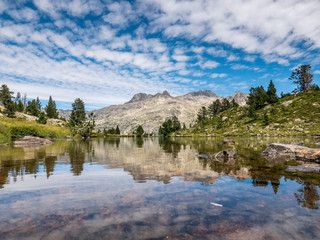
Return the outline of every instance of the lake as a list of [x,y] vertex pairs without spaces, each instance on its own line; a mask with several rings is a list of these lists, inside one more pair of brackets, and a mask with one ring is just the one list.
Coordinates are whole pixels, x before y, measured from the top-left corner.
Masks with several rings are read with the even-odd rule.
[[306,146],[316,147],[314,138],[234,138],[239,159],[234,160],[214,161],[196,156],[199,154],[212,154],[231,147],[221,145],[222,138],[180,138],[172,139],[150,138],[107,138],[87,141],[57,141],[52,145],[36,149],[20,148],[0,146],[0,239],[165,239],[320,239],[320,222],[319,199],[320,173],[307,173],[287,171],[284,162],[270,162],[260,155],[266,147],[266,142],[278,142],[287,143],[295,141],[303,141]]

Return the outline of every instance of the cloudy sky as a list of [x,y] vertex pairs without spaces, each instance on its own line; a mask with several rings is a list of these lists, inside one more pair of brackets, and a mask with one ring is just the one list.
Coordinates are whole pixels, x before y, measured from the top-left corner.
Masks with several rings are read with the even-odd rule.
[[174,96],[205,89],[211,90],[222,96],[232,95],[237,90],[248,92],[251,86],[266,85],[273,79],[279,93],[292,91],[294,87],[288,79],[293,69],[300,64],[311,64],[316,83],[320,84],[320,0],[314,0],[180,0],[148,0],[126,1],[92,0],[0,0],[0,84],[6,84],[15,92],[27,93],[30,98],[39,97],[46,100],[50,94],[55,100],[68,104],[78,97],[84,100],[88,108],[95,108],[128,101],[137,92],[155,93],[167,90]]

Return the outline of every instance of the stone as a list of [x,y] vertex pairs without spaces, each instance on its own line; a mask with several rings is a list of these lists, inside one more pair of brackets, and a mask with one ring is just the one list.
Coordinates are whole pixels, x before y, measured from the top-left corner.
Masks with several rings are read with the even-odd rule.
[[289,101],[283,102],[281,105],[286,107],[290,105],[293,101],[291,100]]
[[231,139],[232,140],[228,140],[222,141],[219,143],[222,145],[232,146],[236,144],[236,142],[235,141]]
[[232,160],[237,158],[238,156],[236,150],[233,148],[228,148],[230,149],[223,150],[219,152],[214,155],[214,158],[221,160]]
[[296,166],[290,166],[286,169],[289,171],[293,171],[310,172],[315,172],[320,173],[320,164],[314,163],[312,164],[304,164]]
[[30,136],[24,136],[24,137],[20,139],[13,142],[13,146],[18,147],[35,147],[48,145],[53,144],[53,142],[47,139],[38,137]]
[[229,117],[222,117],[222,122],[226,121],[228,118]]
[[209,159],[214,160],[234,160],[239,157],[238,156],[236,150],[233,148],[228,148],[230,149],[223,150],[215,154],[200,154],[196,155],[197,157]]
[[296,118],[298,119],[294,119],[294,122],[300,122],[300,123],[305,121],[301,120],[303,119]]
[[312,148],[305,147],[294,144],[272,143],[271,142],[262,154],[264,156],[269,160],[279,159],[280,160],[284,159],[288,160],[293,159],[313,162],[320,163],[320,149]]

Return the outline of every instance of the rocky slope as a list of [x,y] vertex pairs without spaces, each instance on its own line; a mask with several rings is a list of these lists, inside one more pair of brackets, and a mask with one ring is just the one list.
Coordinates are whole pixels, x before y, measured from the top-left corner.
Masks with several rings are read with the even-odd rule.
[[[207,106],[217,99],[223,100],[223,98],[210,91],[206,90],[204,91],[192,92],[181,96],[173,97],[166,91],[154,95],[143,93],[135,94],[129,102],[121,105],[115,105],[93,111],[96,122],[97,129],[110,128],[115,127],[118,125],[121,131],[121,134],[130,134],[136,129],[138,125],[142,125],[146,133],[157,133],[159,127],[168,117],[177,116],[181,122],[188,126],[195,123],[197,113],[202,106]],[[234,95],[227,97],[230,102],[233,99],[241,105],[245,105],[248,95],[237,91]]]

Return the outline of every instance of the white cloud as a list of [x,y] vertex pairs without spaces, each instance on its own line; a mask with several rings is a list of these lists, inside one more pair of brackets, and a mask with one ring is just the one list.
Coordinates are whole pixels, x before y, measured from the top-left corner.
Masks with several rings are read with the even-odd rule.
[[249,68],[249,67],[245,65],[241,64],[235,64],[231,66],[231,69],[236,70],[250,69]]
[[234,0],[216,1],[205,0],[191,1],[182,1],[168,0],[166,1],[154,0],[143,1],[156,6],[163,12],[152,19],[155,29],[164,28],[164,33],[170,37],[175,37],[180,36],[204,40],[210,43],[222,42],[236,48],[241,49],[248,53],[259,53],[268,62],[277,62],[283,65],[288,65],[288,59],[295,59],[303,54],[297,45],[298,41],[307,41],[312,47],[320,48],[320,24],[319,20],[320,12],[320,2],[316,0],[304,1],[289,0],[285,1],[262,0],[260,1],[248,0],[232,1]]
[[221,64],[220,63],[215,61],[209,60],[207,61],[199,64],[201,68],[206,69],[212,69],[217,67]]
[[227,74],[223,73],[218,74],[220,73],[214,73],[209,76],[212,78],[223,78],[227,76]]
[[320,74],[320,70],[316,70],[315,72],[314,70],[314,74]]

